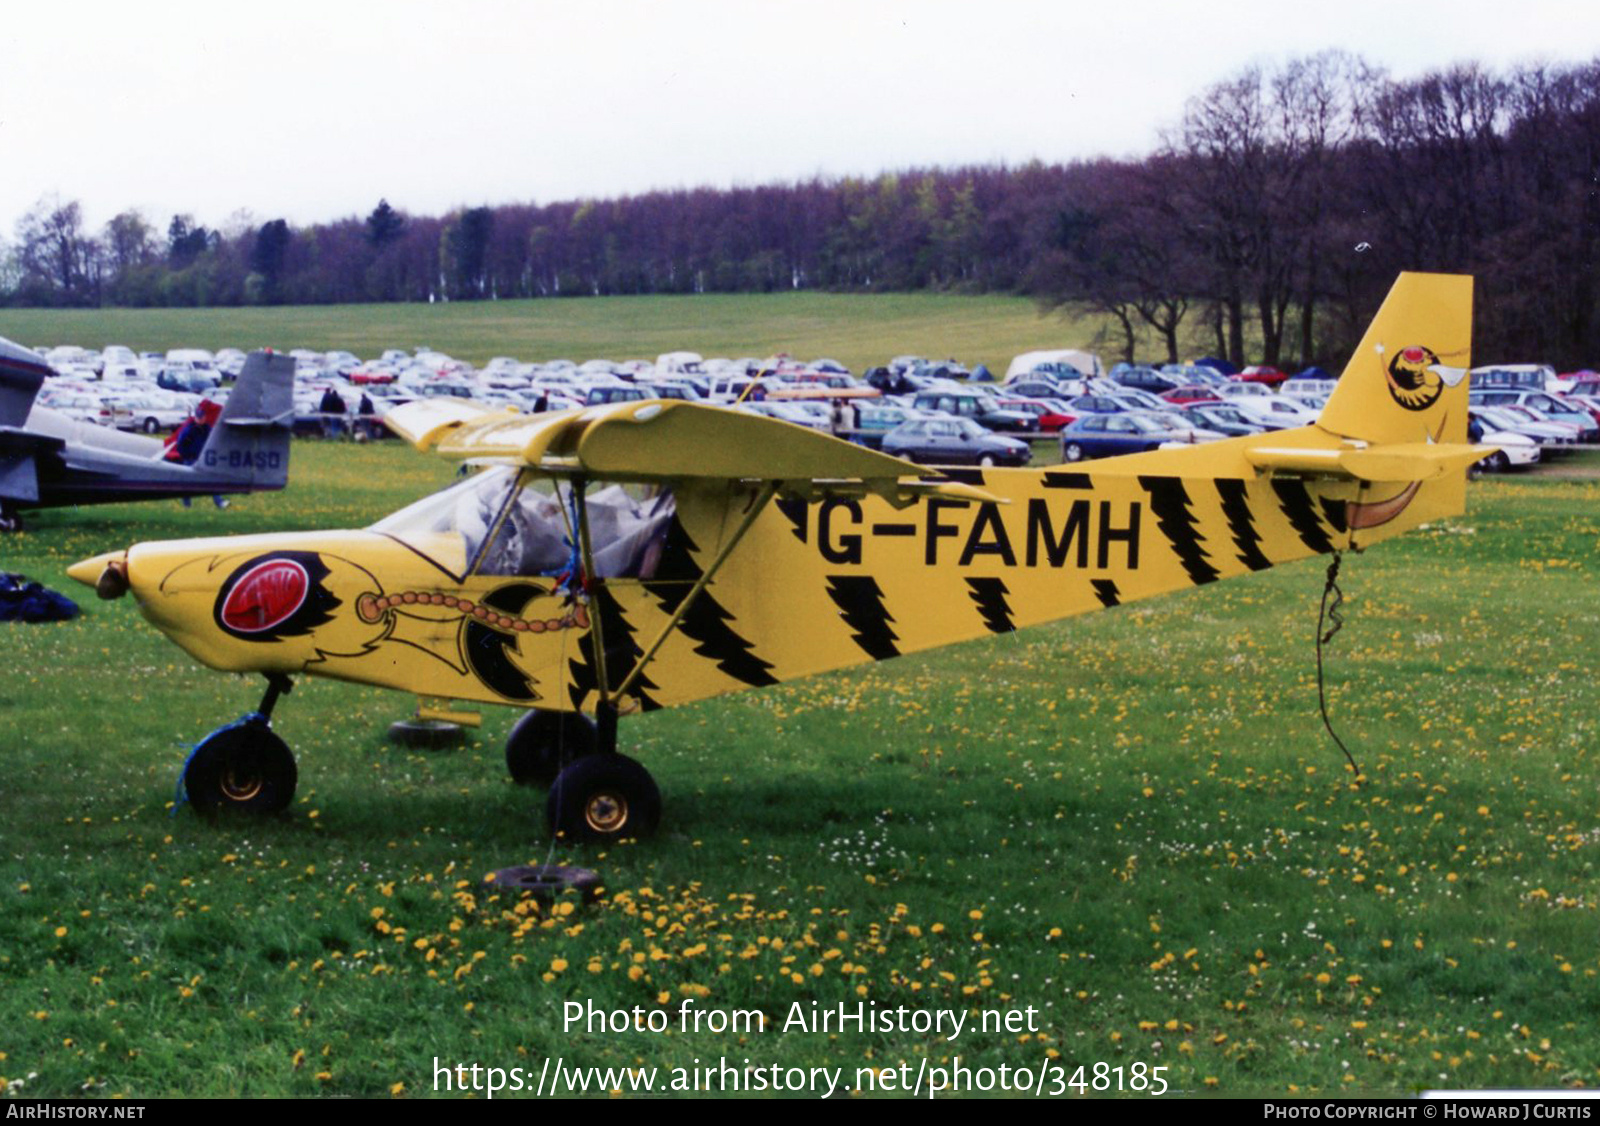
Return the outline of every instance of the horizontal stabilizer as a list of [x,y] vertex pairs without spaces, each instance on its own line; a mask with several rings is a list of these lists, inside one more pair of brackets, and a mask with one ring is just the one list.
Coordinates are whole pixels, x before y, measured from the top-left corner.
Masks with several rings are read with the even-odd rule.
[[1493,447],[1464,444],[1404,443],[1379,446],[1345,446],[1333,448],[1280,448],[1257,446],[1245,450],[1245,457],[1252,466],[1264,472],[1316,474],[1374,482],[1417,482],[1431,480],[1467,468],[1493,452]]

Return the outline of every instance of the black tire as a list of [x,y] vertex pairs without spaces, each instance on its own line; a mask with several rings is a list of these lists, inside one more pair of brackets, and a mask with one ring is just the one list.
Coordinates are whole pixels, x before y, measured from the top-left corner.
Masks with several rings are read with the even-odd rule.
[[1065,444],[1063,451],[1064,460],[1068,462],[1077,462],[1083,460],[1084,456],[1082,446],[1074,442]]
[[152,417],[148,417],[143,421],[142,428],[145,434],[152,435],[156,434],[160,428],[158,421]]
[[568,891],[576,892],[584,901],[592,901],[598,897],[602,884],[599,874],[591,869],[562,865],[515,866],[493,872],[491,879],[494,884],[516,891],[529,893],[539,903],[552,902]]
[[547,797],[547,818],[552,833],[573,840],[607,843],[627,838],[642,839],[653,835],[660,822],[661,800],[658,787],[648,771],[635,760],[617,753],[587,755],[566,767],[556,778]]
[[22,531],[24,526],[20,511],[8,504],[0,502],[0,533],[18,532]]
[[550,786],[565,766],[598,750],[598,735],[595,722],[584,714],[531,709],[519,719],[507,737],[505,755],[508,770],[514,782],[523,785]]
[[422,749],[438,749],[454,745],[463,739],[464,731],[460,725],[446,721],[412,719],[393,722],[388,729],[388,738],[398,745]]
[[989,468],[995,466],[995,459],[993,455],[989,454],[983,454],[978,461],[978,465],[985,468]]
[[185,768],[183,782],[188,801],[201,813],[210,814],[227,808],[255,813],[276,813],[289,806],[297,784],[297,767],[288,746],[262,722],[244,722],[216,730],[198,745]]
[[1488,472],[1503,473],[1509,470],[1509,457],[1502,451],[1497,450],[1483,463],[1485,468]]

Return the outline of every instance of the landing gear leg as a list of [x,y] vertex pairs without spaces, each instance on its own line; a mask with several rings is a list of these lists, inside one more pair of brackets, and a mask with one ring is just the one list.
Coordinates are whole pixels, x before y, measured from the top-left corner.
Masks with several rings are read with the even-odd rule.
[[183,770],[182,789],[189,802],[206,815],[226,808],[258,813],[280,812],[290,804],[297,782],[297,768],[291,750],[270,728],[270,716],[280,696],[292,690],[292,682],[284,674],[267,674],[268,685],[258,710],[212,732],[196,746]]

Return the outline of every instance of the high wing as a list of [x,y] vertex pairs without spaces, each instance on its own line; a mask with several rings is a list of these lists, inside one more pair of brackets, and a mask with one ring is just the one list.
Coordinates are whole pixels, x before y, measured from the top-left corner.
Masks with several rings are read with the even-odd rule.
[[931,494],[985,502],[997,499],[984,491],[933,475],[923,466],[781,420],[715,406],[672,400],[646,400],[531,415],[481,409],[459,399],[431,398],[396,407],[383,418],[388,427],[418,447],[475,463],[522,465],[539,474],[602,481],[659,482],[705,479],[778,483],[784,495],[845,495],[875,492],[893,501]]

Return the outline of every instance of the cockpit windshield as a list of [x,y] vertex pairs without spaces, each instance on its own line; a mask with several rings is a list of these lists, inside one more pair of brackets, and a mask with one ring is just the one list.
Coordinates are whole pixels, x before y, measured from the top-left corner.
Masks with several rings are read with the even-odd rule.
[[[543,478],[523,478],[515,467],[490,467],[391,514],[368,530],[389,535],[452,571],[450,556],[459,551],[467,572],[492,575],[555,576],[577,571],[581,564],[572,485]],[[588,492],[585,505],[596,578],[651,578],[654,574],[674,511],[672,492],[651,487],[613,484]]]

